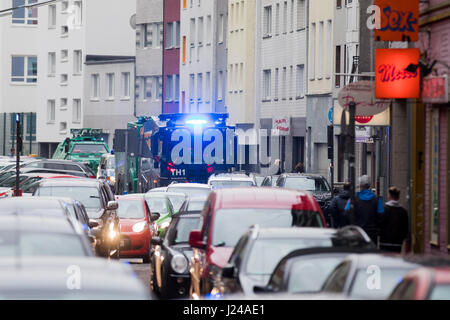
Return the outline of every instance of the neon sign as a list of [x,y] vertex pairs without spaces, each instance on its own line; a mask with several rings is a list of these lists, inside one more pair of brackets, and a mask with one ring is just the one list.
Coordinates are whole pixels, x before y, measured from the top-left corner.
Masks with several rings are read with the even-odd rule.
[[376,4],[380,9],[380,24],[379,28],[375,30],[375,37],[377,41],[418,41],[419,19],[419,0],[376,0]]

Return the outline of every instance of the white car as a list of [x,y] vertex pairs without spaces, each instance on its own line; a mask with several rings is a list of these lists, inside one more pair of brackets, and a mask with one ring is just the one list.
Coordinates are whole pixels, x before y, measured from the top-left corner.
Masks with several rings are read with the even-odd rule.
[[253,177],[249,176],[245,174],[220,174],[218,175],[213,175],[209,178],[208,183],[212,189],[228,188],[239,187],[247,187],[256,186],[256,182]]

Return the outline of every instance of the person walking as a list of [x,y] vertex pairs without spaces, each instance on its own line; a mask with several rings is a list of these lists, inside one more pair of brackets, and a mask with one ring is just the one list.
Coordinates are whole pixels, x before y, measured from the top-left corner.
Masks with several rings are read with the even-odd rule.
[[349,225],[349,219],[348,215],[345,210],[346,205],[352,195],[351,192],[351,184],[348,182],[346,182],[343,187],[343,190],[338,193],[332,200],[328,209],[328,214],[332,220],[332,228],[340,228]]
[[280,175],[284,172],[283,171],[281,167],[281,161],[280,159],[276,159],[274,162],[274,164],[277,169],[276,175]]
[[10,157],[14,157],[15,155],[15,149],[13,148],[11,148],[10,153],[7,155]]
[[295,167],[295,173],[304,173],[304,166],[300,161]]
[[409,232],[409,219],[407,210],[399,205],[400,191],[396,186],[389,188],[388,195],[388,200],[384,207],[385,211],[381,218],[380,225],[380,249],[387,251],[401,253],[403,242],[407,239]]
[[378,246],[379,242],[379,230],[380,216],[384,211],[383,201],[371,191],[370,180],[369,176],[364,175],[359,178],[360,192],[358,192],[353,200],[348,202],[346,207],[346,211],[349,211],[349,216],[350,224],[359,226],[365,231],[374,243]]

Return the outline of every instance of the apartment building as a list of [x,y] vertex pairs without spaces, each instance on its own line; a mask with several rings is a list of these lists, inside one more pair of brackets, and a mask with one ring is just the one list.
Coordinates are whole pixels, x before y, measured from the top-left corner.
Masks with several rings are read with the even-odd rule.
[[307,0],[263,0],[257,2],[257,32],[256,97],[258,120],[261,129],[266,129],[268,133],[272,132],[280,121],[287,121],[284,127],[287,131],[281,131],[278,143],[280,144],[282,161],[285,171],[292,172],[298,162],[304,162],[304,151],[306,132],[306,93],[307,45]]
[[306,150],[306,171],[321,174],[328,178],[329,175],[329,163],[327,152],[327,128],[330,123],[328,117],[330,109],[333,105],[333,54],[335,50],[333,43],[333,32],[335,0],[317,0],[313,1],[309,1],[308,59],[307,90],[307,116],[306,123],[307,127]]
[[163,73],[162,71],[164,29],[163,16],[163,0],[137,0],[136,5],[136,44],[135,48],[136,56],[136,78],[135,91],[137,116],[147,116],[160,115],[163,107]]
[[164,85],[163,100],[164,100],[162,113],[176,113],[180,112],[180,32],[180,0],[164,0],[164,38],[165,40],[163,44],[163,71]]
[[196,113],[225,112],[226,75],[226,58],[227,6],[227,1],[219,0],[202,1],[198,0],[182,0],[180,17],[181,31],[180,78],[180,85],[181,101],[180,112]]
[[[15,146],[15,113],[22,113],[21,117],[24,149],[23,154],[37,153],[38,147],[36,140],[36,113],[38,109],[37,97],[38,93],[38,72],[39,18],[37,9],[23,9],[15,10],[0,15],[0,133],[0,154],[4,155],[8,154],[11,148]],[[36,3],[36,0],[19,0],[15,1],[1,1],[0,10],[4,10],[25,5]]]
[[228,0],[228,22],[227,43],[228,47],[227,64],[227,86],[226,105],[230,118],[232,124],[245,129],[250,128],[254,128],[255,123],[257,123],[255,82],[256,78],[255,70],[256,60],[256,34],[257,0]]

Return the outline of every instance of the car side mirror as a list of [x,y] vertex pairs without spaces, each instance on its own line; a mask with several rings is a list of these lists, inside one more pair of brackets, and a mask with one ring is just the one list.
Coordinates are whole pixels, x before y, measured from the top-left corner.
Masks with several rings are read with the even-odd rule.
[[203,242],[202,237],[201,230],[194,230],[190,232],[189,237],[189,245],[193,248],[204,249],[206,246],[207,245]]
[[269,286],[255,286],[253,290],[255,294],[274,293],[273,292],[275,291]]
[[162,240],[160,237],[153,237],[151,240],[151,244],[153,245],[157,245],[161,246],[163,241]]
[[231,264],[227,264],[222,270],[222,277],[227,278],[234,278],[235,268],[235,266]]
[[151,222],[157,221],[160,217],[161,216],[160,213],[156,212],[152,212],[154,213],[151,213],[151,217],[150,218]]
[[89,219],[89,227],[91,228],[95,228],[99,226],[99,223],[96,221],[92,219]]
[[107,210],[117,210],[119,205],[118,206],[118,202],[116,201],[109,201],[107,206]]

